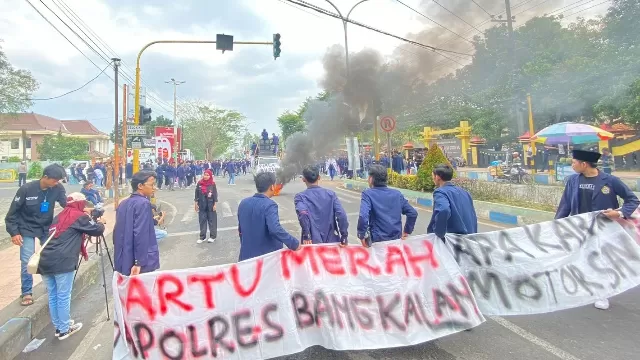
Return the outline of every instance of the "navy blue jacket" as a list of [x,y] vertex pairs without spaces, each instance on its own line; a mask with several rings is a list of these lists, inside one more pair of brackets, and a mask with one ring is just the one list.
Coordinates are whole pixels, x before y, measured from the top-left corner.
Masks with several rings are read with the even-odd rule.
[[402,215],[406,215],[406,222],[404,228],[404,232],[408,234],[412,233],[418,216],[417,211],[409,204],[400,191],[383,186],[378,186],[363,191],[362,193],[359,217],[357,228],[357,234],[359,239],[364,239],[367,230],[369,230],[372,242],[386,241],[398,239],[402,237]]
[[179,166],[176,170],[177,177],[182,179],[185,178],[186,174],[186,170],[183,166]]
[[472,199],[469,193],[465,190],[450,183],[447,183],[436,189],[433,194],[433,213],[427,229],[427,233],[434,233],[443,240],[446,233],[463,234],[470,234],[477,233],[477,218]]
[[[595,189],[593,193],[591,211],[595,211],[620,208],[618,196],[622,198],[624,202],[621,210],[625,218],[629,218],[634,211],[640,206],[640,202],[637,197],[622,180],[615,176],[600,171],[596,177]],[[579,214],[579,188],[580,174],[573,174],[568,177],[562,197],[555,216],[556,220],[557,219]]]
[[114,253],[114,267],[116,271],[128,277],[136,259],[141,269],[141,273],[152,272],[160,267],[158,244],[156,240],[150,200],[137,193],[133,193],[131,196],[120,203],[116,211],[116,220],[113,233]]
[[290,249],[296,250],[299,245],[299,241],[288,233],[281,225],[279,221],[278,206],[273,200],[262,194],[256,194],[253,196],[242,200],[238,207],[238,229],[240,237],[240,250],[239,261],[257,257],[282,249],[282,244],[286,245]]
[[327,243],[333,243],[342,241],[346,243],[348,240],[348,221],[346,213],[334,191],[317,186],[310,186],[308,189],[295,195],[294,202],[299,221],[302,231],[302,240],[312,240],[312,244]]
[[164,170],[164,176],[168,178],[172,178],[176,177],[177,169],[174,167],[170,165],[168,165]]

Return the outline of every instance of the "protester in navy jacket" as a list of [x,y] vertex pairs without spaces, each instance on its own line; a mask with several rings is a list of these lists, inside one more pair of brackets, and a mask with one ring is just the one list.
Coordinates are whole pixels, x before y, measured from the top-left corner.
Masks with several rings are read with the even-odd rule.
[[262,172],[255,176],[255,181],[257,193],[251,197],[243,199],[238,207],[238,230],[240,237],[240,250],[239,261],[245,260],[257,257],[282,249],[284,243],[291,250],[296,250],[300,247],[300,242],[286,231],[280,224],[278,212],[278,206],[274,201],[270,199],[274,194],[276,178],[274,173],[266,172]]
[[[400,191],[386,187],[388,177],[386,168],[380,165],[372,165],[369,170],[369,178],[368,180],[370,188],[362,192],[360,210],[357,228],[357,236],[361,241],[363,246],[369,246],[367,238],[372,242],[378,242],[405,238],[413,232],[416,220],[418,215],[416,210],[409,204]],[[402,221],[402,215],[406,215],[406,220],[403,232]],[[369,231],[369,237],[366,236]]]
[[348,227],[349,225],[346,213],[334,191],[320,187],[318,184],[320,177],[320,171],[317,166],[307,166],[303,171],[303,182],[308,186],[306,190],[295,195],[294,202],[299,221],[302,231],[302,240],[304,244],[309,244],[334,243],[339,242],[343,245],[347,245],[348,241]]
[[462,234],[472,234],[477,232],[477,218],[472,199],[470,194],[465,190],[450,183],[454,172],[452,168],[448,165],[439,165],[434,168],[432,175],[434,183],[437,187],[433,194],[433,211],[431,219],[427,229],[427,233],[435,233],[440,239],[444,240],[446,233]]
[[[622,180],[615,176],[597,170],[597,163],[600,157],[600,153],[581,150],[573,150],[572,169],[578,173],[569,176],[555,217],[557,219],[579,214],[602,210],[604,215],[611,219],[616,219],[620,218],[629,219],[640,203],[636,196]],[[609,308],[609,299],[600,299],[594,304],[597,309],[605,310]],[[623,204],[620,208],[618,197],[623,198]]]
[[151,171],[141,171],[133,175],[131,183],[133,192],[129,198],[121,202],[116,211],[116,220],[113,231],[114,253],[114,270],[126,276],[156,271],[160,266],[158,245],[155,235],[154,224],[151,204],[148,198],[153,195],[155,188],[155,173]]

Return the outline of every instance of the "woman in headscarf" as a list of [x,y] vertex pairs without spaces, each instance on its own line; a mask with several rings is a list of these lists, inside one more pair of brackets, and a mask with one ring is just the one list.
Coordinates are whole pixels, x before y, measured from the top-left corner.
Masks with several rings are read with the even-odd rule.
[[38,266],[38,271],[47,287],[50,315],[53,324],[56,330],[55,336],[62,340],[79,331],[82,327],[82,323],[75,323],[70,318],[70,304],[74,274],[77,269],[78,261],[80,253],[88,261],[88,257],[85,245],[85,235],[94,236],[102,235],[104,231],[104,224],[95,221],[83,211],[86,204],[85,195],[76,192],[68,195],[66,206],[54,219],[49,230],[54,235],[41,251]]
[[207,227],[208,225],[210,236],[207,241],[210,243],[214,242],[217,236],[217,218],[216,205],[218,201],[218,195],[216,185],[211,170],[204,171],[202,179],[197,184],[195,191],[195,210],[199,216],[200,236],[197,242],[199,245],[205,241],[207,232]]

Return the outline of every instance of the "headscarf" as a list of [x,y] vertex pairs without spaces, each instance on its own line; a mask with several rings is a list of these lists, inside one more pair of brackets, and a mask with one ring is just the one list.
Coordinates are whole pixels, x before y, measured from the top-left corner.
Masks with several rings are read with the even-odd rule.
[[205,181],[204,176],[201,180],[200,179],[198,183],[203,194],[206,194],[208,187],[215,184],[214,178],[211,170],[205,170],[204,173],[209,175],[209,179]]
[[[75,191],[67,196],[67,203],[65,207],[58,216],[58,222],[50,227],[49,231],[56,231],[54,238],[59,238],[61,234],[65,232],[72,225],[82,216],[87,214],[84,211],[86,203],[86,199],[84,195]],[[88,255],[85,242],[85,236],[83,233],[82,240],[81,251],[84,258],[88,261]]]

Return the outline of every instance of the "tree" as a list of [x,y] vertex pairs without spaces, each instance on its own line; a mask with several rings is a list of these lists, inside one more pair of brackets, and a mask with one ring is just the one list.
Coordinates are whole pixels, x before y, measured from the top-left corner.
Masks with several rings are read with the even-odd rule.
[[57,135],[44,135],[42,143],[37,144],[37,151],[41,160],[54,161],[85,160],[89,160],[88,151],[89,144],[87,140],[70,136],[63,136],[60,131]]
[[301,115],[297,112],[285,111],[277,119],[280,129],[283,143],[287,141],[285,140],[291,135],[297,132],[301,132],[305,130],[305,122]]
[[8,114],[8,116],[0,116],[0,130],[5,122],[10,121],[13,114],[23,112],[32,106],[31,96],[39,87],[38,83],[34,78],[29,71],[17,69],[12,66],[1,47],[0,48],[0,114]]
[[196,100],[194,101],[189,101],[179,104],[180,123],[182,124],[184,142],[185,148],[189,148],[198,158],[207,159],[212,159],[223,154],[238,144],[242,139],[242,134],[246,132],[245,116],[234,110],[230,110],[220,109],[208,104]]
[[[166,127],[173,127],[173,121],[167,118],[162,115],[159,115],[153,120],[145,124],[146,131],[148,137],[154,136],[155,132],[155,126]],[[121,126],[117,129],[119,130],[118,139],[117,141],[120,143],[122,142],[122,128]],[[115,143],[114,131],[112,130],[109,136],[111,141]],[[129,148],[131,145],[131,138],[132,137],[128,136],[127,141],[127,147]]]
[[419,187],[425,191],[433,191],[435,187],[432,176],[434,168],[438,165],[445,164],[451,165],[440,147],[434,142],[430,147],[419,168],[417,174]]

